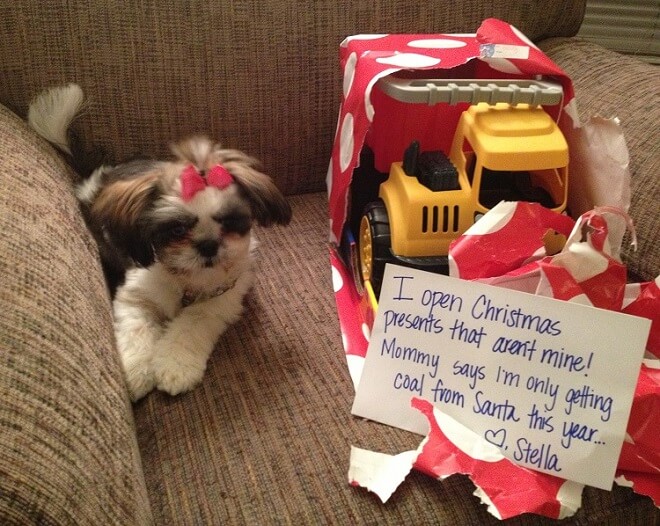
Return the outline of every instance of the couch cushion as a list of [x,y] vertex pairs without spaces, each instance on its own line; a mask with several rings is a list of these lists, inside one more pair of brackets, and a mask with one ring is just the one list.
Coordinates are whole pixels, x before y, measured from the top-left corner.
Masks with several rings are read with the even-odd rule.
[[[344,357],[335,307],[328,251],[327,197],[320,193],[292,198],[294,216],[291,226],[260,231],[260,273],[253,293],[247,299],[247,314],[223,335],[210,361],[202,384],[192,392],[174,397],[155,391],[135,405],[136,419],[146,478],[157,523],[170,525],[211,524],[396,524],[478,525],[500,524],[472,494],[474,487],[465,476],[455,476],[441,482],[414,472],[385,506],[366,490],[349,486],[347,479],[350,445],[393,454],[417,447],[422,437],[350,416],[354,392]],[[586,488],[583,507],[574,518],[579,524],[648,524],[654,509],[651,501],[619,487],[612,493]],[[532,516],[508,521],[512,524],[551,524],[555,522]]]
[[133,420],[114,345],[109,301],[98,262],[97,251],[84,225],[72,192],[71,173],[63,162],[17,118],[0,105],[0,255],[0,517],[2,524],[148,524],[151,519],[135,437]]
[[619,118],[629,150],[631,178],[631,204],[629,213],[636,225],[638,248],[636,252],[626,243],[622,255],[633,275],[633,279],[653,280],[660,274],[660,181],[660,144],[657,131],[660,120],[660,68],[603,48],[597,45],[576,38],[568,39],[552,39],[541,43],[541,48],[566,71],[573,81],[581,120],[587,120],[594,115]]

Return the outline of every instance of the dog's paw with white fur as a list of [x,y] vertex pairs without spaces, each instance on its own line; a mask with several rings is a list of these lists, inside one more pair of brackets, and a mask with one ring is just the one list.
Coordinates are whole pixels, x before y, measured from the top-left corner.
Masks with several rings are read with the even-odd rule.
[[128,301],[135,292],[131,286],[126,286],[116,297],[113,306],[115,337],[126,384],[131,400],[135,402],[144,396],[156,386],[152,368],[152,361],[155,349],[155,344],[160,338],[163,332],[163,328],[158,319],[134,304]]
[[143,397],[155,387],[155,379],[153,373],[151,361],[152,353],[150,350],[135,348],[120,345],[120,358],[125,380],[131,400],[134,402]]
[[202,381],[206,367],[206,357],[202,357],[193,349],[180,342],[161,342],[152,362],[152,368],[155,387],[171,395],[175,395],[192,390]]

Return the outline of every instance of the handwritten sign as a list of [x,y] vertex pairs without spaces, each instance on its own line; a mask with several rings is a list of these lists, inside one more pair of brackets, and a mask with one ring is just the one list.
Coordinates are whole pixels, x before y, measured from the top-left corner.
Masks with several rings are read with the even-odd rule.
[[650,326],[650,320],[401,267],[387,265],[378,311],[352,413],[360,416],[422,434],[428,431],[427,419],[409,406],[412,396],[426,398],[438,408],[500,448],[505,457],[524,466],[570,480],[605,489],[611,488]]

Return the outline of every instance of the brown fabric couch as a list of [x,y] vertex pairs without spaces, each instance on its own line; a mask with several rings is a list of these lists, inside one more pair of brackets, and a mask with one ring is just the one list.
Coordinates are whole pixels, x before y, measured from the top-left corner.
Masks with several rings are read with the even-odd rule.
[[[195,524],[415,524],[474,525],[498,523],[472,493],[475,488],[461,475],[439,482],[414,472],[387,504],[347,483],[349,445],[394,453],[417,446],[419,437],[350,416],[353,390],[344,358],[333,298],[327,248],[328,226],[324,187],[341,89],[337,45],[348,34],[372,32],[472,32],[489,15],[508,20],[541,45],[573,78],[582,115],[620,116],[630,149],[633,180],[632,214],[638,225],[639,251],[624,253],[632,271],[645,280],[659,273],[658,174],[659,70],[573,38],[581,22],[585,2],[466,1],[461,3],[387,0],[373,2],[317,1],[144,1],[92,0],[88,2],[20,0],[0,5],[0,301],[0,524]],[[121,376],[111,329],[111,310],[95,248],[71,193],[75,176],[53,150],[22,123],[30,97],[44,87],[73,81],[81,84],[90,99],[85,113],[76,123],[75,132],[109,163],[137,154],[162,155],[171,140],[200,131],[261,158],[266,170],[289,196],[295,213],[291,226],[260,231],[260,278],[247,303],[247,315],[220,339],[200,388],[175,398],[156,391],[131,407]],[[652,501],[617,486],[612,493],[586,488],[581,509],[566,524],[660,524]],[[554,521],[526,515],[506,521],[512,524],[548,524]]]

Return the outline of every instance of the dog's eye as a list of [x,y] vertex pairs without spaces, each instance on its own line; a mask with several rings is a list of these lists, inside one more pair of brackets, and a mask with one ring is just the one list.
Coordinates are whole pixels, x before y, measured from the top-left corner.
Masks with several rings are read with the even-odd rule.
[[153,230],[152,229],[150,238],[155,247],[159,247],[174,241],[181,241],[188,235],[197,222],[197,218],[193,217],[183,217],[181,218],[171,219],[162,223],[152,226]]
[[169,231],[170,235],[175,238],[180,238],[186,235],[188,231],[188,227],[182,224],[178,224],[172,226]]
[[235,215],[231,215],[220,217],[216,217],[215,219],[222,227],[225,232],[237,233],[242,235],[247,233],[251,227],[251,218],[247,215],[237,214]]

